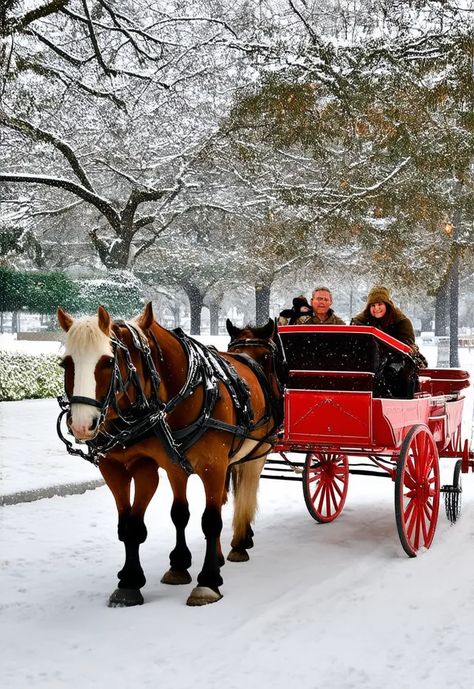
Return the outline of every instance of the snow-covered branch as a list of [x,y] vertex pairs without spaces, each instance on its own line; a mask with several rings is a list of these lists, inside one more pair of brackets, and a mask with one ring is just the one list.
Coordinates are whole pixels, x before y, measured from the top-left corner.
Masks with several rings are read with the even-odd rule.
[[38,184],[61,189],[74,194],[83,200],[97,208],[100,212],[108,221],[113,228],[117,230],[120,228],[120,217],[108,200],[97,195],[87,188],[67,179],[55,177],[30,174],[12,174],[0,172],[0,182],[13,183],[17,183]]

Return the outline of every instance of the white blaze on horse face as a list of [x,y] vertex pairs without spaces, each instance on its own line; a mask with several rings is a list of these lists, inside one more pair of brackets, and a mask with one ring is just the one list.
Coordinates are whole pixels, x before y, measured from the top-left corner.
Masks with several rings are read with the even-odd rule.
[[[93,318],[75,321],[67,335],[65,346],[65,355],[70,355],[74,363],[74,376],[73,397],[86,397],[98,401],[96,397],[96,388],[95,369],[98,362],[102,356],[112,357],[113,353],[110,338],[99,328],[97,318]],[[71,408],[70,427],[77,440],[89,440],[97,434],[95,426],[100,415],[100,409],[90,405],[78,403],[72,403]]]

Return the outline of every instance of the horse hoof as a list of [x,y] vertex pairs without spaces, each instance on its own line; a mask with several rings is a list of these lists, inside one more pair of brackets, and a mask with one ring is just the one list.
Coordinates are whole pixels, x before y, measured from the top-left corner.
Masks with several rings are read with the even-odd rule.
[[187,570],[179,571],[171,568],[163,575],[161,579],[161,583],[172,585],[181,585],[190,583],[193,579]]
[[245,562],[249,560],[249,556],[246,550],[239,550],[232,548],[227,557],[228,562],[229,561],[236,562]]
[[187,606],[200,606],[205,605],[219,601],[223,597],[220,593],[213,590],[207,587],[199,586],[194,588],[187,600]]
[[111,595],[109,598],[108,607],[130,607],[144,604],[144,599],[141,593],[138,589],[123,589],[117,588]]

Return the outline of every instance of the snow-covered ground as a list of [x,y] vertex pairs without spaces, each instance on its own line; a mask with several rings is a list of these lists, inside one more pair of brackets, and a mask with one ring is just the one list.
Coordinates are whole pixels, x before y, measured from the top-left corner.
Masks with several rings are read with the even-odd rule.
[[[192,585],[174,588],[160,583],[174,539],[169,513],[172,497],[164,475],[147,515],[148,539],[141,549],[142,561],[148,581],[144,589],[145,605],[131,609],[111,609],[105,606],[123,559],[122,545],[116,539],[116,514],[112,497],[106,486],[81,494],[1,507],[0,684],[8,689],[119,689],[155,687],[251,689],[300,687],[307,689],[472,689],[474,679],[474,476],[463,476],[463,518],[452,528],[441,508],[437,532],[431,549],[410,560],[403,554],[396,532],[391,481],[352,476],[346,507],[339,519],[328,525],[317,525],[307,513],[299,483],[262,480],[254,550],[248,564],[225,563],[221,602],[202,608],[187,608],[184,603]],[[1,495],[98,479],[98,472],[86,462],[67,455],[55,435],[56,405],[54,399],[0,403]],[[191,519],[187,538],[193,554],[193,579],[201,568],[205,547],[199,523],[204,502],[198,478],[190,478]],[[231,503],[224,508],[223,544],[227,550],[230,538]],[[461,349],[461,365],[474,371],[474,355]],[[465,434],[471,435],[472,395],[468,393]],[[452,462],[442,461],[442,482],[451,482]],[[436,352],[425,349],[431,364],[435,364]]]

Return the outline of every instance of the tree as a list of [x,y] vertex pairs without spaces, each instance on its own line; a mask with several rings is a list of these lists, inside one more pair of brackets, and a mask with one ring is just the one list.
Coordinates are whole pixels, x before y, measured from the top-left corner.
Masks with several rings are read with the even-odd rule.
[[78,287],[68,276],[63,273],[55,272],[26,272],[27,282],[22,304],[29,312],[52,316],[60,306],[70,311],[74,311],[76,307],[79,293]]
[[[150,6],[146,0],[113,4],[105,0],[52,0],[33,11],[15,14],[13,4],[8,2],[1,17],[1,34],[14,38],[8,55],[4,55],[3,66],[6,77],[0,103],[0,129],[4,134],[6,162],[0,181],[28,191],[16,204],[25,217],[48,220],[52,214],[68,213],[80,203],[82,218],[81,234],[89,239],[105,268],[132,269],[136,255],[146,250],[167,227],[188,210],[213,199],[194,179],[203,147],[213,134],[227,99],[218,98],[215,91],[239,81],[239,72],[229,68],[227,45],[237,36],[227,20],[213,14],[213,2],[198,0],[187,4],[188,12],[183,17],[181,3],[159,2]],[[227,16],[240,24],[244,15],[228,7]],[[47,193],[37,194],[39,184]]]
[[21,309],[25,304],[25,295],[27,294],[28,282],[26,274],[12,269],[0,266],[0,332],[3,333],[4,323],[4,312],[15,312]]
[[[419,18],[406,3],[376,3],[385,11],[370,16],[375,4],[371,3],[367,16],[358,2],[352,15],[349,3],[338,3],[347,10],[344,23],[347,38],[347,22],[352,23],[351,39],[335,53],[332,46],[334,34],[324,43],[317,31],[313,3],[289,3],[307,34],[298,47],[291,46],[296,57],[286,69],[271,72],[249,88],[236,104],[230,119],[235,131],[240,131],[240,141],[246,141],[241,155],[254,160],[266,155],[270,145],[277,155],[299,165],[299,171],[290,175],[277,163],[265,181],[279,202],[284,201],[314,227],[325,226],[320,239],[347,247],[350,243],[367,271],[389,275],[398,286],[418,285],[431,290],[442,283],[451,260],[450,240],[442,230],[461,200],[451,184],[453,156],[462,160],[463,179],[467,181],[473,147],[472,102],[474,92],[472,76],[473,36],[469,14],[435,2],[416,2]],[[472,193],[460,202],[465,206],[471,204]],[[333,13],[335,32],[341,27]],[[308,247],[301,243],[301,260]]]
[[25,262],[29,263],[39,268],[44,267],[44,262],[43,249],[32,232],[21,227],[9,226],[0,226],[0,264],[8,265],[14,262],[22,264]]

